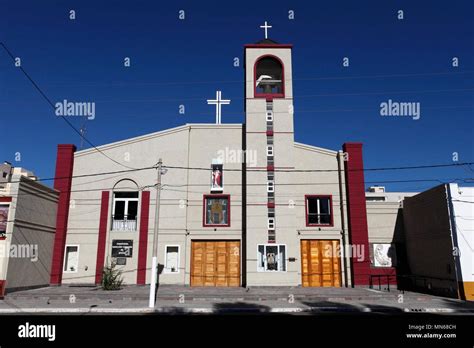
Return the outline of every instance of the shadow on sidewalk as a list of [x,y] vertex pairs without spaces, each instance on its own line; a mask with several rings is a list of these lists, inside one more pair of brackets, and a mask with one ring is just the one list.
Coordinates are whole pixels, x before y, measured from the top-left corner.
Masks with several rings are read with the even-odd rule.
[[270,307],[256,304],[252,303],[242,302],[233,302],[231,303],[217,303],[213,304],[213,310],[214,314],[234,314],[243,313],[248,314],[252,313],[261,314],[266,313],[270,313],[271,309]]

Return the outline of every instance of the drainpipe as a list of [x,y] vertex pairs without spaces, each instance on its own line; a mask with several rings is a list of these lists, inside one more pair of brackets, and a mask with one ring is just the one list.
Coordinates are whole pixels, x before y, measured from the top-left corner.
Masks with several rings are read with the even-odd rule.
[[[458,290],[458,298],[465,301],[465,296],[461,268],[460,259],[461,255],[460,254],[459,247],[457,239],[457,226],[456,224],[454,206],[452,200],[451,188],[451,184],[447,183],[445,186],[447,202],[448,213],[450,225],[450,232],[452,244],[452,253],[454,258],[454,262],[456,281],[457,286]],[[456,255],[454,255],[454,250],[457,250]]]
[[344,270],[344,282],[346,287],[349,287],[348,274],[347,259],[345,254],[346,240],[346,229],[345,225],[344,204],[344,199],[343,190],[344,184],[343,186],[342,182],[341,158],[343,155],[342,151],[338,151],[337,158],[338,166],[339,188],[340,204],[341,222],[342,232],[341,230],[342,238],[342,255]]

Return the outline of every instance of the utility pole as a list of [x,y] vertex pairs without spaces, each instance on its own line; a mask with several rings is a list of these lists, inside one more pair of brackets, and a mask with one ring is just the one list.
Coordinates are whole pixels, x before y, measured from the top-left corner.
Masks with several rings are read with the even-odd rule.
[[155,304],[155,300],[157,277],[157,265],[158,243],[159,217],[160,203],[161,184],[162,164],[162,159],[160,158],[158,163],[157,172],[156,198],[156,202],[154,226],[154,231],[152,265],[152,269],[150,289],[149,302],[149,307],[154,308]]

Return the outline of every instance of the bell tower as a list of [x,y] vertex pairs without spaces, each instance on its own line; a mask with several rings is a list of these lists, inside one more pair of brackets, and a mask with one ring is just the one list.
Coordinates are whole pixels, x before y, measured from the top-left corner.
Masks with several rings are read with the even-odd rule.
[[[247,269],[253,270],[269,266],[269,260],[274,260],[277,268],[284,264],[280,259],[287,257],[281,246],[290,244],[296,232],[296,224],[295,209],[288,209],[289,201],[292,194],[290,185],[279,186],[279,183],[290,183],[292,174],[287,170],[294,168],[293,96],[292,79],[292,44],[280,44],[270,39],[266,38],[254,44],[245,44],[245,101],[246,123],[246,153],[252,152],[253,158],[257,158],[256,163],[246,163],[247,191],[247,244],[248,252]],[[263,272],[254,275],[249,271],[247,281],[249,285],[258,285],[264,281],[261,277],[271,277],[281,285],[298,282],[284,272]],[[258,255],[256,265],[254,255]]]

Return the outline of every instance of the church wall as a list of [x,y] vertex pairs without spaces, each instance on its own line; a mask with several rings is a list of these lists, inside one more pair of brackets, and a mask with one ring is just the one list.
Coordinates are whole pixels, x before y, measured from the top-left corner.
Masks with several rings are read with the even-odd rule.
[[[241,240],[242,228],[242,198],[241,159],[238,152],[242,149],[242,125],[199,125],[191,128],[190,143],[189,167],[211,168],[212,159],[222,158],[223,167],[223,194],[230,194],[230,227],[203,227],[203,195],[211,194],[210,188],[211,180],[210,171],[196,170],[189,171],[188,207],[186,229],[189,234],[187,236],[183,231],[181,236],[171,235],[166,237],[168,242],[181,240],[183,244],[181,256],[182,266],[186,265],[185,284],[190,285],[191,251],[191,241],[196,240]],[[162,282],[172,282],[173,274],[168,277],[162,276]],[[163,237],[163,244],[166,238]]]
[[[343,283],[347,273],[349,273],[349,265],[344,269],[344,251],[343,246],[348,244],[347,228],[342,228],[347,226],[346,216],[341,213],[341,202],[345,212],[345,194],[341,200],[341,189],[345,185],[339,181],[338,162],[338,152],[314,148],[296,143],[294,152],[295,154],[295,169],[312,170],[332,170],[327,172],[296,172],[291,174],[294,182],[300,184],[288,187],[292,192],[295,205],[296,221],[295,225],[299,240],[307,239],[338,240],[341,246],[340,257]],[[327,195],[331,196],[332,204],[333,222],[333,226],[306,226],[306,195]],[[284,173],[278,173],[279,176]]]
[[[193,125],[169,131],[160,136],[146,136],[107,146],[104,152],[109,156],[119,160],[125,156],[130,158],[129,166],[135,168],[153,166],[161,156],[164,166],[210,168],[213,159],[224,156],[224,194],[231,194],[231,226],[214,228],[203,227],[203,195],[210,193],[210,171],[169,168],[167,173],[162,176],[163,189],[161,193],[158,262],[162,269],[165,262],[165,249],[167,245],[180,246],[180,269],[178,274],[160,273],[160,283],[189,284],[190,251],[192,239],[227,239],[240,240],[241,232],[241,175],[240,171],[232,172],[225,169],[241,169],[240,156],[242,144],[241,125]],[[77,273],[64,273],[64,283],[93,283],[96,271],[97,247],[101,199],[101,190],[94,191],[94,188],[108,188],[111,192],[108,203],[107,233],[105,259],[106,264],[111,260],[112,239],[133,239],[133,256],[127,259],[127,266],[116,266],[123,271],[125,283],[136,283],[139,242],[139,222],[136,231],[111,231],[111,219],[113,203],[112,188],[122,179],[131,180],[121,185],[121,190],[137,185],[151,192],[148,230],[146,283],[150,281],[150,262],[152,254],[155,207],[155,188],[146,186],[153,185],[156,181],[156,170],[145,170],[121,174],[105,175],[95,178],[75,178],[72,185],[71,206],[68,227],[67,245],[80,245],[79,262],[79,269]],[[124,169],[92,151],[85,151],[75,154],[74,176],[94,172],[105,172]],[[140,209],[142,192],[140,195],[137,221],[141,222]]]

